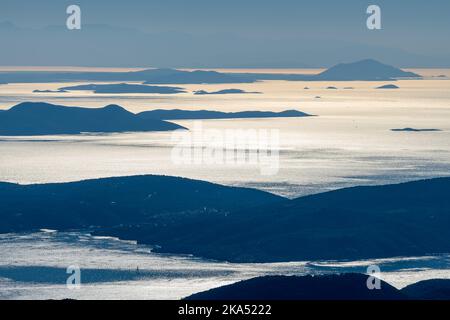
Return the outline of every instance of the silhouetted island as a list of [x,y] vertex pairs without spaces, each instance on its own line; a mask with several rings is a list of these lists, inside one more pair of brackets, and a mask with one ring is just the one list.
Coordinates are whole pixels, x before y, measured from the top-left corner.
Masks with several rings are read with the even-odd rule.
[[249,301],[256,300],[283,300],[287,301],[300,300],[405,300],[407,299],[402,292],[384,281],[381,281],[381,290],[369,290],[367,286],[368,275],[345,273],[344,274],[293,276],[268,276],[255,278],[216,288],[189,296],[184,300],[217,300],[240,301],[245,300]]
[[[84,228],[92,226],[107,227],[133,225],[145,232],[147,225],[160,226],[163,232],[165,222],[180,219],[188,224],[198,218],[199,224],[191,227],[205,229],[208,225],[225,218],[228,213],[239,208],[249,208],[253,206],[275,203],[286,199],[262,191],[244,188],[222,186],[207,182],[175,177],[149,175],[98,179],[67,183],[24,185],[8,183],[0,183],[0,218],[2,222],[0,226],[0,233],[17,232],[31,230],[48,229],[63,230]],[[136,237],[141,238],[137,230]],[[184,233],[181,229],[176,232]]]
[[95,93],[102,94],[106,93],[115,94],[150,93],[148,94],[170,94],[183,93],[185,92],[183,88],[176,87],[158,86],[154,86],[131,84],[122,83],[120,84],[96,84],[80,85],[67,87],[63,87],[58,90],[63,91],[92,91]]
[[316,76],[316,80],[331,80],[340,81],[344,80],[353,81],[357,80],[364,81],[376,81],[403,78],[419,78],[420,75],[411,72],[407,72],[389,65],[384,64],[372,59],[367,59],[352,63],[342,63],[330,68]]
[[40,90],[36,89],[38,90],[33,90],[33,93],[67,93],[68,91],[62,89],[54,90]]
[[214,71],[209,71],[199,70],[189,71],[170,69],[151,69],[139,72],[138,72],[141,76],[146,78],[145,84],[209,84],[240,83],[251,83],[255,81],[249,77],[242,77],[236,74],[230,73],[222,73]]
[[177,178],[145,176],[103,179],[71,183],[34,185],[26,186],[5,183],[0,185],[0,217],[2,221],[0,232],[12,232],[43,228],[60,230],[96,226],[95,234],[112,236],[157,246],[156,252],[190,254],[202,257],[237,262],[272,262],[380,258],[400,256],[418,256],[430,253],[450,253],[450,217],[447,209],[450,205],[450,178],[440,178],[392,185],[348,188],[290,200],[257,190],[225,187],[204,182]]
[[144,84],[215,84],[238,83],[251,83],[256,81],[250,77],[241,77],[235,74],[222,73],[213,71],[206,71],[200,70],[190,71],[171,69],[148,69],[144,70],[127,72],[47,72],[41,71],[19,72],[4,72],[0,73],[0,82],[21,83],[45,83],[95,81],[121,81],[135,81],[144,82]]
[[398,129],[391,129],[391,131],[398,132],[435,132],[442,131],[439,129],[425,129],[407,128],[400,128]]
[[11,136],[46,135],[71,134],[78,134],[86,132],[108,133],[113,132],[140,131],[164,131],[180,129],[185,129],[176,124],[156,119],[144,119],[132,113],[117,105],[111,105],[101,108],[92,108],[70,107],[41,103],[26,102],[15,106],[5,111],[0,113],[0,135]]
[[197,95],[215,95],[234,94],[261,94],[261,92],[249,92],[239,89],[223,89],[225,90],[221,90],[212,92],[208,92],[203,90],[195,91],[194,94]]
[[388,85],[384,85],[376,88],[377,89],[399,89],[399,87],[393,84],[386,84]]
[[128,72],[12,72],[4,72],[0,73],[0,82],[17,83],[73,82],[86,81],[138,81],[147,84],[222,84],[251,83],[264,80],[307,81],[386,81],[398,79],[420,78],[420,75],[387,65],[371,59],[367,59],[352,63],[340,64],[332,67],[321,73],[315,75],[307,74],[248,73],[226,73],[211,71],[197,70],[191,71],[171,69],[152,69]]
[[110,235],[147,244],[159,244],[158,252],[192,254],[202,257],[235,262],[268,262],[352,259],[380,258],[400,256],[418,256],[430,253],[443,253],[450,252],[450,217],[447,209],[450,205],[450,178],[440,178],[393,185],[349,188],[333,191],[268,205],[230,212],[225,218],[209,220],[208,228],[203,228],[203,218],[190,219],[174,218],[165,224],[165,229],[147,225],[120,227],[97,231],[101,235]]
[[288,110],[280,112],[254,111],[231,112],[229,113],[217,111],[199,110],[200,111],[181,110],[177,109],[173,110],[168,110],[156,109],[158,110],[145,111],[138,114],[138,116],[147,119],[174,120],[183,120],[206,119],[227,119],[250,118],[272,118],[295,117],[308,117],[312,115],[296,110]]

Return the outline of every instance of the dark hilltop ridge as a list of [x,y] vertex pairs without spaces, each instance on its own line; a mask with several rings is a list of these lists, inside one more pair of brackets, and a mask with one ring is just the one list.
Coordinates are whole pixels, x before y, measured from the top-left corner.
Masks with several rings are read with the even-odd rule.
[[414,299],[427,300],[450,300],[450,279],[433,279],[419,282],[408,286],[402,289],[402,292],[409,297]]
[[138,114],[138,116],[147,119],[174,120],[185,120],[208,119],[228,119],[251,118],[276,118],[299,117],[308,117],[312,115],[296,110],[288,110],[280,112],[256,111],[230,112],[230,113],[225,112],[202,110],[196,111],[173,109],[175,110],[168,110],[156,109],[158,110],[145,111]]
[[92,91],[98,94],[129,94],[138,93],[161,94],[168,94],[185,93],[184,89],[179,87],[155,86],[132,84],[121,83],[119,84],[95,84],[81,85],[66,87],[59,88],[59,91],[65,92],[70,91]]
[[202,220],[203,227],[215,219],[239,208],[247,208],[257,205],[272,204],[286,199],[262,191],[244,188],[228,187],[207,182],[175,177],[149,175],[98,179],[67,183],[26,185],[0,183],[0,220],[0,233],[16,232],[46,228],[60,230],[83,228],[94,226],[113,226],[128,225],[143,226],[147,224],[165,229],[164,224],[173,220],[180,219],[190,224],[194,216]]
[[196,91],[195,90],[194,95],[216,95],[235,94],[261,94],[261,92],[249,92],[239,89],[223,89],[225,90],[221,90],[212,92],[208,92],[203,90]]
[[175,124],[156,119],[143,119],[119,106],[115,105],[111,105],[101,108],[92,108],[70,107],[41,103],[26,102],[20,104],[0,113],[0,135],[7,136],[53,135],[65,134],[96,133],[126,132],[131,131],[165,131],[185,128]]
[[72,183],[33,185],[24,186],[6,183],[0,184],[0,217],[2,221],[0,232],[14,232],[45,228],[63,230],[96,226],[93,234],[112,236],[156,246],[155,251],[163,253],[191,254],[201,257],[234,262],[268,262],[360,259],[423,255],[431,253],[450,253],[450,196],[450,178],[431,179],[394,185],[348,188],[290,200],[258,190],[226,187],[205,182],[172,177],[140,176],[92,180]]
[[200,70],[190,71],[170,69],[151,69],[139,71],[127,72],[7,72],[0,73],[0,82],[15,83],[29,83],[95,81],[138,81],[147,84],[226,84],[249,83],[266,80],[307,81],[386,81],[398,79],[420,78],[420,75],[410,72],[406,72],[398,68],[384,64],[372,59],[367,59],[352,63],[340,64],[336,65],[317,75],[301,74],[252,73],[225,73],[221,72]]
[[381,281],[381,290],[368,290],[367,285],[368,275],[347,273],[343,274],[295,276],[268,276],[255,278],[239,282],[192,295],[184,299],[187,300],[227,300],[231,301],[254,300],[261,300],[265,301],[274,300],[285,300],[289,301],[298,300],[406,300],[407,298],[402,292],[385,282]]
[[379,290],[369,290],[366,283],[372,281],[368,275],[349,273],[340,274],[296,276],[268,276],[255,278],[191,295],[184,299],[192,301],[200,300],[207,301],[226,300],[230,301],[255,300],[269,301],[274,300],[285,300],[289,301],[300,300],[358,300],[362,301],[373,300],[450,300],[450,280],[437,279],[418,282],[400,290],[381,280]]
[[218,216],[209,221],[205,229],[205,220],[195,217],[187,221],[181,218],[173,219],[165,224],[165,228],[149,225],[118,227],[97,231],[101,235],[110,235],[147,244],[157,244],[159,248],[157,252],[191,254],[202,257],[233,262],[273,262],[380,258],[404,256],[417,256],[431,253],[443,253],[450,252],[450,214],[448,210],[450,206],[450,178],[440,178],[393,185],[348,188],[252,208],[233,211],[225,216]]

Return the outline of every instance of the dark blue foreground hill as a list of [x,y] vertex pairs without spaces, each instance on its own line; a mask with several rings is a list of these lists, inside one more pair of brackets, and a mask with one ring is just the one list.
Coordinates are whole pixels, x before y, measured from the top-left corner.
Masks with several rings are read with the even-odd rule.
[[32,185],[20,185],[8,183],[0,183],[0,232],[14,232],[45,228],[61,230],[97,226],[117,226],[132,225],[145,227],[145,225],[159,226],[163,229],[175,219],[181,219],[189,225],[190,221],[200,220],[201,223],[190,228],[207,228],[208,224],[237,209],[278,202],[286,199],[268,193],[256,190],[223,186],[206,182],[174,177],[160,176],[134,176],[128,177],[109,178],[68,183]]
[[381,290],[369,290],[367,286],[368,275],[359,274],[335,274],[333,275],[311,276],[269,276],[256,278],[221,287],[192,295],[184,300],[226,300],[231,301],[235,300],[239,301],[246,300],[250,301],[255,300],[261,300],[265,301],[276,300],[285,300],[289,301],[298,300],[403,300],[407,298],[397,289],[385,282],[381,282]]
[[26,102],[15,106],[10,109],[0,113],[0,135],[7,136],[52,135],[65,134],[78,134],[86,132],[93,133],[103,133],[137,131],[166,131],[170,130],[183,129],[181,126],[168,122],[156,119],[143,119],[119,106],[115,105],[111,105],[101,108],[90,108],[68,107],[43,103],[30,103]]
[[423,300],[445,300],[450,301],[450,279],[432,279],[430,280],[420,281],[420,282],[410,285],[402,289],[403,293],[412,299]]
[[163,228],[151,226],[139,227],[128,226],[103,231],[98,234],[113,235],[147,244],[159,244],[159,252],[186,253],[204,257],[235,262],[268,262],[352,259],[379,258],[401,256],[417,256],[432,253],[446,253],[450,251],[450,178],[441,178],[393,185],[349,188],[252,208],[234,211],[225,217],[215,217],[207,229],[196,227],[201,221],[198,216],[188,220],[174,219]]
[[418,256],[433,253],[449,253],[450,247],[450,178],[441,178],[394,185],[350,188],[289,200],[256,190],[226,187],[199,181],[167,177],[142,176],[104,179],[70,183],[22,186],[13,184],[0,184],[0,232],[10,232],[44,228],[57,229],[68,229],[98,226],[95,234],[113,236],[158,246],[157,252],[191,254],[202,257],[238,262],[312,261],[317,260],[381,258],[399,256]]
[[296,276],[270,276],[254,278],[191,295],[184,300],[245,300],[249,301],[256,300],[285,300],[289,301],[298,300],[450,300],[450,280],[440,279],[427,280],[416,283],[399,290],[384,281],[380,281],[380,289],[369,290],[366,282],[373,283],[373,279],[369,279],[369,276],[362,274],[346,273],[342,274]]

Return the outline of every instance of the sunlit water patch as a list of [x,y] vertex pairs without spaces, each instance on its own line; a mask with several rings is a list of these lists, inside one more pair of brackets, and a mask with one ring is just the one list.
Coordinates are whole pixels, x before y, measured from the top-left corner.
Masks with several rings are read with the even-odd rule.
[[[366,272],[368,266],[375,264],[381,267],[383,279],[400,288],[421,280],[435,278],[450,278],[450,255],[407,258],[399,258],[348,262],[295,262],[264,264],[238,264],[205,260],[189,256],[169,255],[152,253],[149,246],[136,245],[133,241],[123,241],[113,238],[92,236],[87,232],[47,232],[0,235],[0,299],[63,299],[67,298],[80,299],[179,299],[194,293],[242,280],[263,275],[299,275],[335,272]],[[65,284],[70,275],[66,273],[68,266],[78,266],[81,270],[81,288],[70,290]]]

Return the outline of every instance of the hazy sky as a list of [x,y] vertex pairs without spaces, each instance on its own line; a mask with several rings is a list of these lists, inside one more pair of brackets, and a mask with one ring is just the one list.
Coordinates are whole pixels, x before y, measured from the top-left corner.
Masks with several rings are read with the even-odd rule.
[[[372,57],[407,66],[450,66],[450,0],[379,0],[375,1],[355,0],[336,1],[332,0],[271,0],[228,0],[224,1],[204,0],[81,0],[77,1],[51,0],[28,1],[20,0],[0,0],[0,22],[11,22],[15,26],[0,24],[0,34],[6,40],[17,39],[9,43],[10,49],[5,53],[0,53],[0,64],[53,64],[131,66],[156,65],[160,66],[235,67],[249,66],[276,67],[327,66],[343,60]],[[64,28],[67,16],[65,10],[69,4],[78,4],[82,10],[82,31],[61,30],[59,34],[52,33],[57,27]],[[382,30],[373,31],[366,28],[366,8],[371,4],[378,4],[382,10]],[[62,52],[54,47],[61,43],[60,37],[64,37],[67,45],[73,44],[74,51],[92,50],[90,57],[82,55],[75,56],[73,51],[65,57],[54,56],[54,51]],[[44,39],[41,45],[47,48],[40,48],[37,56],[17,51],[32,50],[19,40],[30,42],[30,37]],[[102,50],[93,47],[97,37],[101,37]],[[132,45],[130,52],[118,49],[116,45]],[[99,25],[105,25],[99,34]],[[52,37],[56,43],[48,41]],[[130,42],[137,41],[139,45]]]

